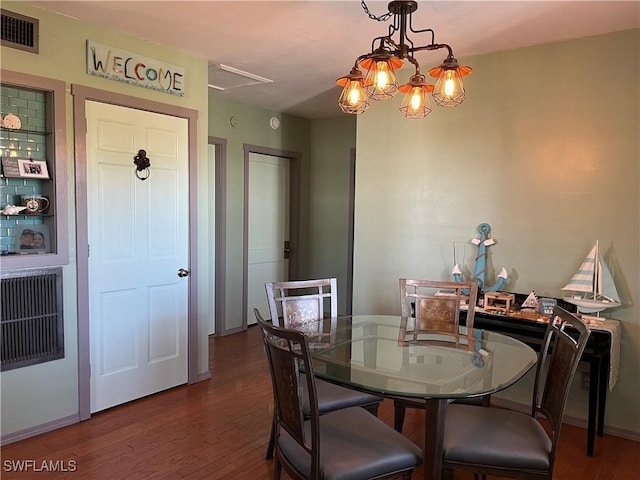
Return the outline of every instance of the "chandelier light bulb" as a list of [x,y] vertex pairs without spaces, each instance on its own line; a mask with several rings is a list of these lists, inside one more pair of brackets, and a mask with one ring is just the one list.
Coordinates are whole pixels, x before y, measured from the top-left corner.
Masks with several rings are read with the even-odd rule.
[[416,111],[421,107],[422,103],[422,89],[417,87],[413,89],[413,91],[410,102],[410,107],[411,105],[412,110]]
[[352,81],[349,90],[349,104],[354,105],[358,103],[362,97],[362,88],[359,81]]
[[454,95],[455,91],[455,81],[453,78],[452,71],[447,71],[445,75],[444,88],[443,87],[444,95],[450,98]]
[[377,62],[377,71],[376,80],[375,84],[376,88],[384,90],[389,84],[389,75],[386,62]]

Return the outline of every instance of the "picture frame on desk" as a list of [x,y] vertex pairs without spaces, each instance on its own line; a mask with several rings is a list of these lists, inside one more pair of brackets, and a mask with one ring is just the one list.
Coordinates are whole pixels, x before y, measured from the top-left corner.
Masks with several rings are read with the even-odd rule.
[[552,316],[554,308],[557,304],[557,300],[552,298],[539,298],[539,310],[542,315],[548,316]]
[[15,227],[14,238],[14,244],[15,252],[24,255],[51,253],[51,240],[48,227],[45,225],[19,225]]

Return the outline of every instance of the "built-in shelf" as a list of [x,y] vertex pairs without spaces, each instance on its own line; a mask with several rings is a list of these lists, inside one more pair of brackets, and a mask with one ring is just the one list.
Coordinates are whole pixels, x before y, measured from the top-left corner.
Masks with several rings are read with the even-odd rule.
[[0,126],[0,131],[25,134],[30,135],[52,135],[52,133],[47,131],[32,130],[24,129],[12,129]]
[[[3,270],[58,266],[67,264],[69,255],[66,162],[66,82],[5,70],[1,70],[0,83],[2,91],[0,113],[4,116],[11,112],[20,118],[22,125],[18,130],[0,126],[0,154],[4,157],[31,158],[37,162],[46,162],[48,176],[26,175],[14,176],[13,169],[8,177],[3,174],[0,179],[0,210],[7,205],[21,206],[21,197],[32,195],[47,197],[49,203],[45,213],[8,215],[0,214],[0,239],[2,254],[0,261]],[[41,233],[44,237],[47,252],[26,253],[18,251],[18,243],[25,230],[31,230],[37,234]]]
[[1,217],[6,219],[13,218],[20,218],[25,219],[36,217],[54,217],[54,215],[52,214],[15,214],[13,215],[0,215]]

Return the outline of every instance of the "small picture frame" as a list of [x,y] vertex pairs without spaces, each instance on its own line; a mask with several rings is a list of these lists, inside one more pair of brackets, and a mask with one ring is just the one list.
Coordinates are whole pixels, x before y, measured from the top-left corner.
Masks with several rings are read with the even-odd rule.
[[549,316],[553,316],[553,311],[557,303],[556,299],[550,298],[539,298],[539,310],[542,315]]
[[34,254],[51,253],[51,240],[48,227],[45,225],[20,225],[15,227],[14,240],[15,251],[20,254]]
[[49,175],[46,162],[42,160],[24,159],[19,158],[17,161],[20,174],[20,177],[29,178],[40,178],[49,179]]

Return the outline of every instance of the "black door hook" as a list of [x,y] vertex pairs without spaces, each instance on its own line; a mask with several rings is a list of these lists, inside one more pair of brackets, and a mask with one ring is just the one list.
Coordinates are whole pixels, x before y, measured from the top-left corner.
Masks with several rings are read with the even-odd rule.
[[[150,173],[149,169],[150,165],[150,159],[146,155],[146,150],[140,149],[137,155],[134,156],[134,160],[133,162],[136,166],[136,174],[137,178],[144,181],[149,177]],[[139,173],[144,171],[147,173],[142,176]]]

